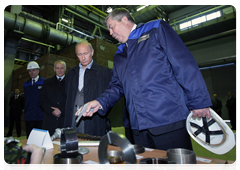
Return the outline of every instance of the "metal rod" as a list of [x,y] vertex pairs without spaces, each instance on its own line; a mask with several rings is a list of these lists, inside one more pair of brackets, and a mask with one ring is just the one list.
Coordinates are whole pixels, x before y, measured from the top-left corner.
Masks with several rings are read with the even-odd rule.
[[56,26],[56,30],[58,27],[58,25],[61,25],[76,32],[86,36],[94,39],[95,38],[84,33],[70,27],[60,23],[57,23]]
[[108,30],[108,29],[100,24],[97,23],[89,19],[88,18],[81,15],[67,8],[65,10],[72,13],[77,16],[82,18],[98,26],[107,30]]
[[43,43],[36,41],[32,40],[22,37],[21,39],[26,41],[31,42],[42,45],[47,46],[52,48],[56,48],[54,46]]

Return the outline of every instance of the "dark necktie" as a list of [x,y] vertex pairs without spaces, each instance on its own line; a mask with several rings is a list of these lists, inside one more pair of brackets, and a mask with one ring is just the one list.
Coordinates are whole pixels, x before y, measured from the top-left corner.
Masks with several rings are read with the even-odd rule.
[[32,86],[35,82],[35,79],[32,80]]
[[58,78],[59,83],[60,82],[62,78]]

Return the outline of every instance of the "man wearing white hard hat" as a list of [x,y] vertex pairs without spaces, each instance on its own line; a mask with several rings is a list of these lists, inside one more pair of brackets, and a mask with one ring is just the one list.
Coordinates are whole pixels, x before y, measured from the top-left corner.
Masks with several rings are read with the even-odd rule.
[[43,111],[40,106],[39,101],[39,94],[42,87],[43,83],[45,79],[40,76],[39,75],[39,68],[40,68],[37,62],[33,61],[32,61],[28,63],[27,68],[30,78],[29,80],[24,83],[25,104],[24,117],[24,119],[26,123],[26,133],[27,139],[33,128],[35,128],[42,129],[43,113]]

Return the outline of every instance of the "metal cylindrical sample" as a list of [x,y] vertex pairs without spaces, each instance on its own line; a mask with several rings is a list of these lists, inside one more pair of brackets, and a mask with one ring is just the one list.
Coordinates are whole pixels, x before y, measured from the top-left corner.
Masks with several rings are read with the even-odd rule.
[[99,162],[102,164],[108,164],[110,163],[108,159],[107,152],[108,145],[111,144],[117,146],[119,146],[123,152],[124,158],[124,159],[126,162],[126,164],[135,164],[137,163],[136,159],[136,155],[135,153],[132,145],[124,135],[118,134],[111,131],[109,131],[106,135],[102,137],[100,142],[99,145],[98,152]]
[[148,158],[140,160],[139,164],[139,168],[141,168],[138,170],[174,170],[178,169],[176,167],[176,163],[171,161],[167,159],[157,158]]
[[192,151],[187,149],[179,148],[176,148],[172,149],[168,149],[167,151],[167,155],[168,159],[173,161],[174,162],[178,164],[195,164],[197,163],[196,159],[196,155],[195,152]]
[[83,162],[83,158],[82,154],[80,154],[76,157],[72,158],[63,158],[61,155],[61,153],[54,155],[54,164],[82,164]]
[[137,154],[144,153],[145,152],[145,148],[143,146],[139,145],[133,145],[135,153]]
[[110,163],[120,163],[124,162],[124,156],[122,152],[121,151],[111,150],[109,152],[108,150],[107,156],[108,154],[108,159]]

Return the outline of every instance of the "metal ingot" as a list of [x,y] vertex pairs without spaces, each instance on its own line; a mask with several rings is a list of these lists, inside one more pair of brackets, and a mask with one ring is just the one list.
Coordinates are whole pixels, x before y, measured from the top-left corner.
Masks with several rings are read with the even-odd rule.
[[124,156],[122,152],[121,151],[111,150],[107,152],[107,154],[109,162],[115,164],[124,162]]
[[196,158],[196,153],[191,150],[180,148],[175,148],[173,149],[168,149],[167,151],[167,155],[168,159],[176,163],[177,164],[195,164],[197,163]]
[[158,158],[144,158],[146,159],[142,159],[138,162],[141,164],[174,164],[176,163],[168,159]]

